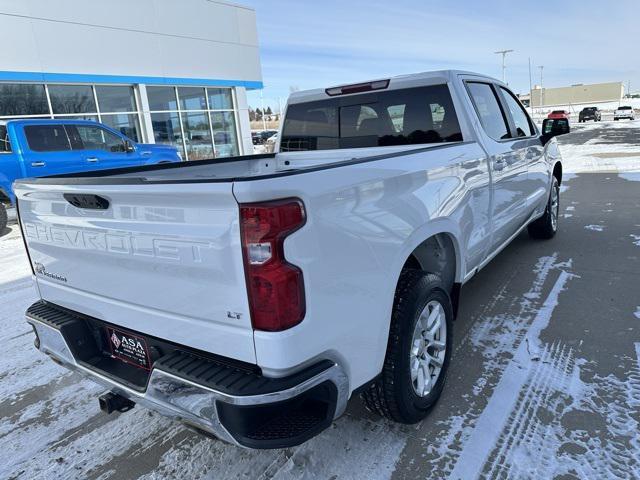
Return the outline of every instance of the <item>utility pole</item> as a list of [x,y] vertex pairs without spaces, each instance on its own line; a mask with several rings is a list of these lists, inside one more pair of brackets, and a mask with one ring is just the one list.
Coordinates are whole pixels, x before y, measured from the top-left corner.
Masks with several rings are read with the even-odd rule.
[[531,63],[531,59],[529,56],[528,61],[529,81],[529,105],[531,112],[531,116],[532,118],[534,114],[533,105],[533,97],[532,82]]
[[261,89],[260,92],[261,107],[262,111],[263,130],[266,130],[266,122],[264,104],[263,93],[263,89]]
[[502,56],[502,79],[503,83],[506,83],[505,71],[506,69],[505,58],[508,53],[514,52],[514,50],[510,49],[504,49],[506,50],[502,50],[494,52],[496,54],[501,54]]
[[540,69],[540,103],[541,111],[544,104],[544,97],[543,78],[543,71],[544,67],[543,65],[536,67]]

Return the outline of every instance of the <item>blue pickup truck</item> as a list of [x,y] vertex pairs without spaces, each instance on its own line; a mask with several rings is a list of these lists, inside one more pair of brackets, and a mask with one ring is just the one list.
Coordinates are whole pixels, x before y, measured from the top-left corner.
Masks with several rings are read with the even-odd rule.
[[15,198],[11,188],[14,180],[27,177],[39,177],[58,174],[160,163],[179,162],[181,159],[175,147],[161,144],[137,144],[122,134],[104,125],[92,121],[33,119],[31,120],[13,120],[0,124],[0,233],[6,226],[7,215],[6,208],[14,204]]

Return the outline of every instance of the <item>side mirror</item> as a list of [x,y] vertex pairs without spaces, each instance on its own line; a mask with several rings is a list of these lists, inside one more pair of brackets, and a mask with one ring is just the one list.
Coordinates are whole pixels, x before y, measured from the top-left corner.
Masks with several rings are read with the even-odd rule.
[[545,145],[552,138],[556,136],[566,134],[570,132],[569,120],[565,119],[543,119],[541,140],[543,145]]
[[124,149],[126,153],[132,153],[135,151],[135,147],[133,145],[130,140],[125,140],[124,143]]

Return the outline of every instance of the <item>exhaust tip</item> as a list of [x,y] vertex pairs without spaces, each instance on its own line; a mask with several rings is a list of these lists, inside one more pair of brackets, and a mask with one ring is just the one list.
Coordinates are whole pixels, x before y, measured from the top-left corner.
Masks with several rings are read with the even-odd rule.
[[121,412],[125,412],[132,409],[135,405],[135,402],[132,401],[123,396],[113,392],[109,392],[102,395],[98,398],[100,410],[106,414],[110,414],[115,411]]

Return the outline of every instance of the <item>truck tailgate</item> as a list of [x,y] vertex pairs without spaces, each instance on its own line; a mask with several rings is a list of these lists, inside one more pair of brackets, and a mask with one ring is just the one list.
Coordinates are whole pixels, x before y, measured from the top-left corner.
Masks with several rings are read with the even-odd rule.
[[248,362],[256,362],[245,282],[238,220],[239,212],[230,181],[208,183],[83,185],[16,184],[21,221],[41,296],[45,300],[129,329],[191,347]]

